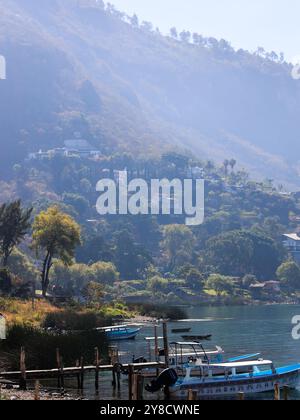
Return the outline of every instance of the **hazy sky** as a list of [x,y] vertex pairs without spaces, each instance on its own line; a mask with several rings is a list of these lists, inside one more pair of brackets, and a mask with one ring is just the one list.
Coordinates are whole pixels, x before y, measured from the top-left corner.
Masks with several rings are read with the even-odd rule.
[[167,32],[171,26],[175,26],[179,29],[185,29],[198,32],[206,36],[213,36],[217,38],[224,38],[231,42],[234,47],[255,50],[258,46],[262,46],[267,50],[284,51],[287,58],[291,60],[295,57],[300,56],[300,0],[110,0],[118,9],[126,12],[131,15],[135,12],[143,20],[149,20],[163,32]]

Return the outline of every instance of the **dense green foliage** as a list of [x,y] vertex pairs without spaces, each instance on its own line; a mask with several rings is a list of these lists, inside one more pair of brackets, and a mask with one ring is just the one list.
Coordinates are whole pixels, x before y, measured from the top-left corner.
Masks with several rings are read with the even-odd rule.
[[[58,159],[52,156],[42,161],[32,161],[23,166],[23,178],[28,188],[22,198],[30,205],[34,205],[34,218],[32,242],[22,244],[22,252],[16,249],[11,256],[12,285],[20,287],[20,283],[39,282],[38,271],[48,270],[47,284],[42,287],[44,294],[50,283],[52,293],[59,296],[76,297],[92,302],[135,297],[140,301],[156,300],[177,303],[188,301],[197,302],[197,298],[202,302],[212,296],[212,288],[220,297],[231,288],[236,296],[251,297],[250,285],[279,278],[283,287],[291,291],[298,290],[297,281],[286,281],[287,275],[277,268],[289,260],[289,256],[282,244],[283,240],[282,234],[296,230],[300,208],[299,195],[283,193],[274,187],[270,181],[253,182],[246,172],[237,170],[235,165],[225,162],[220,166],[204,161],[199,161],[189,154],[176,153],[163,154],[160,159],[150,160],[135,159],[129,154],[110,156],[107,170],[108,158],[97,162],[87,159]],[[184,226],[184,217],[179,215],[161,216],[99,216],[95,209],[97,196],[93,189],[82,189],[80,180],[83,175],[94,186],[102,176],[114,178],[115,171],[127,168],[129,178],[140,176],[149,181],[152,177],[184,179],[191,168],[200,167],[205,181],[205,219],[202,225],[195,227]],[[32,170],[47,187],[48,199],[39,192],[30,177]],[[32,251],[32,244],[42,252],[40,262]],[[67,180],[61,175],[65,173],[69,174]],[[78,236],[81,229],[81,244]],[[60,170],[54,169],[58,163]]]

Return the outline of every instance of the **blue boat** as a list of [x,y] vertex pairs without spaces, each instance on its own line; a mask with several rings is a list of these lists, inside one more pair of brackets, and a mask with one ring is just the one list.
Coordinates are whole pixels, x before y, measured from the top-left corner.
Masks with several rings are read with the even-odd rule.
[[112,326],[96,329],[99,331],[103,331],[109,341],[131,340],[135,339],[141,329],[132,325],[122,325],[118,326]]
[[[187,398],[189,390],[195,391],[198,398],[221,397],[229,397],[242,393],[246,395],[263,393],[273,391],[276,384],[281,388],[287,386],[293,389],[298,386],[300,378],[300,364],[292,365],[276,369],[272,361],[262,360],[212,364],[204,364],[196,366],[189,364],[185,366],[186,370],[186,376],[180,379],[174,369],[167,369],[154,381],[145,388],[151,392],[157,392],[165,386],[169,386],[169,391],[171,396],[179,398]],[[191,374],[193,369],[198,369],[198,376],[194,378]],[[215,375],[215,371],[220,372],[221,369],[224,373]],[[241,370],[248,372],[246,373],[237,373]]]

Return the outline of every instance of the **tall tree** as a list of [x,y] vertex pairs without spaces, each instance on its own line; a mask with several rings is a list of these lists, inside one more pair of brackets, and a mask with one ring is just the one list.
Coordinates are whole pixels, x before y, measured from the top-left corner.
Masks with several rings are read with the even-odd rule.
[[233,171],[237,163],[238,162],[234,159],[231,159],[229,162],[229,164],[232,170]]
[[170,35],[173,37],[171,38],[178,39],[178,32],[176,28],[177,27],[172,27],[170,30]]
[[225,175],[227,176],[228,174],[228,168],[230,164],[229,160],[227,158],[226,161],[225,159],[223,163]]
[[169,270],[171,271],[184,261],[187,262],[191,261],[193,254],[194,247],[195,243],[195,238],[190,228],[184,225],[167,225],[163,230],[163,240],[161,244],[166,255],[169,263]]
[[72,217],[64,213],[56,206],[54,206],[36,216],[33,226],[33,246],[37,253],[44,252],[43,266],[41,276],[43,298],[46,297],[49,284],[49,275],[53,262],[53,258],[60,259],[66,266],[71,265],[76,246],[80,245],[81,241],[80,237],[81,233],[80,226],[74,221]]
[[32,212],[32,208],[23,209],[21,205],[21,199],[10,203],[3,204],[0,208],[0,251],[2,258],[2,264],[5,268],[8,264],[8,260],[15,247],[23,240],[31,225],[30,220]]

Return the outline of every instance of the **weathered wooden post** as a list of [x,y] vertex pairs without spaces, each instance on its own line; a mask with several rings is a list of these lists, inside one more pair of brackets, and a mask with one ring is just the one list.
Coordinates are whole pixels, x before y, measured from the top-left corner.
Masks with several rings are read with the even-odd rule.
[[280,387],[278,383],[276,385],[275,383],[274,392],[275,390],[274,400],[275,400],[279,401],[280,399]]
[[[159,351],[158,334],[158,328],[156,324],[154,327],[155,349],[155,361],[158,362],[159,362]],[[159,368],[157,368],[156,371],[156,375],[158,378],[159,374]]]
[[25,390],[27,389],[26,374],[26,357],[25,348],[23,347],[21,347],[20,358],[20,374],[21,372],[20,380],[20,388],[21,390]]
[[197,392],[192,390],[193,389],[189,389],[188,392],[188,400],[191,401],[196,401],[197,399]]
[[239,392],[238,395],[238,400],[243,401],[245,398],[245,394],[243,392]]
[[78,369],[76,374],[77,380],[77,389],[79,390],[81,389],[80,378],[80,372],[79,374],[80,366],[80,362],[77,358],[76,363],[76,368]]
[[65,386],[64,383],[64,366],[63,359],[64,358],[60,357],[60,376],[61,388],[61,392],[64,393]]
[[169,368],[169,351],[168,338],[167,323],[165,322],[163,322],[163,338],[164,348],[165,364],[165,368]]
[[83,390],[84,388],[84,359],[85,358],[81,357],[81,364],[80,362],[81,366],[80,379],[80,389]]
[[36,401],[40,400],[40,386],[39,381],[35,381],[34,399]]
[[64,389],[64,368],[63,359],[61,355],[60,356],[60,351],[58,347],[56,350],[56,357],[58,373],[58,389],[60,389],[63,393]]
[[140,374],[138,374],[136,380],[136,384],[137,388],[136,395],[138,401],[142,401],[144,398],[143,399],[144,383],[144,376]]
[[60,353],[58,348],[56,348],[56,361],[58,374],[57,375],[57,388],[59,389],[61,388],[60,377]]
[[[168,369],[169,367],[169,350],[168,337],[167,322],[163,322],[163,338],[164,348],[165,364],[165,368]],[[165,392],[165,396],[168,401],[170,398],[170,394],[168,385],[167,387],[166,385],[164,390]]]
[[283,390],[284,400],[284,401],[288,401],[289,397],[289,388],[288,386],[284,386]]
[[96,346],[95,351],[95,367],[96,365],[95,372],[95,388],[97,392],[99,389],[99,363],[100,365],[99,358],[99,350]]
[[128,385],[129,397],[129,401],[132,401],[133,399],[133,388],[134,382],[133,384],[134,378],[134,367],[131,363],[128,368]]

